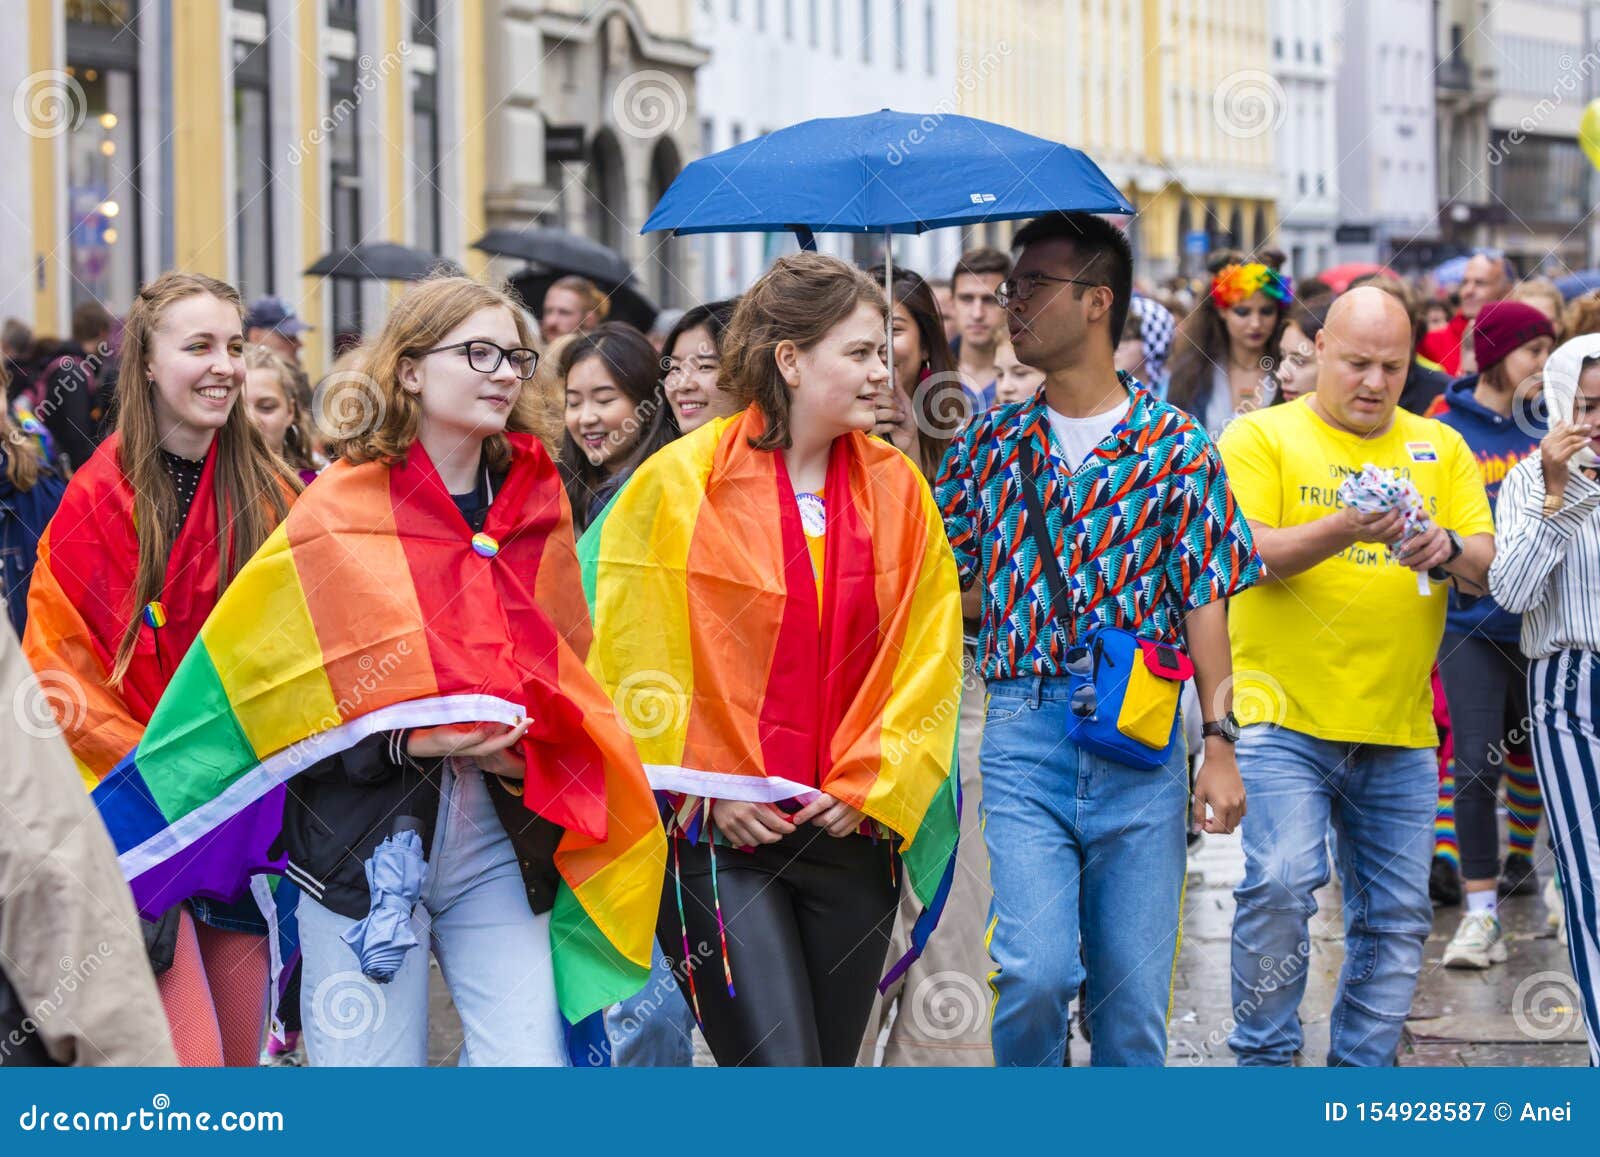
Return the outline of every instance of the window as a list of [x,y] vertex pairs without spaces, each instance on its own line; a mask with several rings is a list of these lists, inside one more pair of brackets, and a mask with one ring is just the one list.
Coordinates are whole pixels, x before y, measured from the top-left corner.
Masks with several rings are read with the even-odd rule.
[[715,138],[714,127],[714,121],[710,118],[701,118],[700,123],[700,151],[702,155],[708,154],[714,151],[714,142]]
[[67,184],[66,237],[39,241],[41,247],[63,244],[70,256],[69,300],[73,307],[95,299],[117,314],[127,311],[140,284],[140,224],[142,213],[139,166],[137,15],[93,5],[67,22],[66,72],[82,90],[82,103],[74,105],[64,134]]
[[832,0],[832,50],[835,57],[843,58],[843,0]]
[[1314,42],[1312,48],[1312,56],[1314,63],[1321,65],[1323,59],[1322,48],[1320,42]]
[[1316,190],[1319,195],[1326,194],[1326,175],[1319,173],[1316,179]]
[[808,10],[808,45],[813,49],[819,48],[820,39],[820,0],[807,0]]
[[792,41],[794,37],[794,0],[783,0],[783,34],[785,39]]
[[757,31],[766,31],[766,26],[767,0],[756,0],[756,25]]
[[417,71],[412,74],[413,145],[409,160],[412,174],[413,244],[428,253],[439,253],[442,242],[440,176],[440,151],[437,77],[433,73]]
[[906,64],[905,23],[904,0],[892,0],[892,25],[893,33],[894,65],[897,71],[904,71]]
[[863,63],[870,63],[872,58],[872,11],[871,0],[861,0],[860,8],[861,22],[861,59]]
[[[329,117],[332,127],[327,139],[330,179],[329,201],[332,228],[331,247],[338,248],[356,245],[362,240],[361,181],[356,110],[360,96],[357,66],[355,60],[330,58],[327,63]],[[360,282],[332,278],[334,348],[341,352],[350,341],[359,339],[363,329],[360,308]]]
[[932,0],[927,0],[924,10],[925,38],[925,65],[927,74],[931,76],[937,74],[937,41],[936,10]]
[[272,259],[272,151],[270,133],[271,116],[268,92],[268,42],[234,41],[233,106],[235,199],[233,216],[235,231],[238,287],[246,301],[273,292]]
[[1281,59],[1284,54],[1284,45],[1281,37],[1273,37],[1273,52],[1275,57]]
[[739,0],[729,0],[728,10],[729,12],[729,19],[736,22],[739,18]]
[[411,43],[433,46],[437,46],[438,42],[437,26],[440,18],[438,0],[411,0],[410,6],[412,15],[411,28]]

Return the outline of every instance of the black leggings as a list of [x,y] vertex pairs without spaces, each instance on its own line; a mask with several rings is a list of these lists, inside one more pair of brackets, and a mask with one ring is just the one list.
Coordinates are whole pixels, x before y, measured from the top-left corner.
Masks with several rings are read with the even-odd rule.
[[[884,965],[897,906],[899,870],[890,842],[858,835],[836,838],[809,824],[778,842],[747,852],[721,846],[716,849],[716,891],[720,901],[735,996],[730,997],[724,973],[708,845],[673,839],[658,929],[659,941],[687,1000],[691,990],[684,966],[684,931],[686,927],[703,1034],[719,1066],[850,1066],[857,1056]],[[680,924],[675,863],[681,863],[683,920]]]
[[1446,691],[1454,753],[1454,813],[1463,879],[1490,880],[1499,875],[1498,792],[1506,757],[1509,731],[1517,731],[1526,743],[1531,726],[1527,694],[1527,661],[1515,645],[1498,643],[1476,636],[1445,634],[1440,653],[1440,675]]

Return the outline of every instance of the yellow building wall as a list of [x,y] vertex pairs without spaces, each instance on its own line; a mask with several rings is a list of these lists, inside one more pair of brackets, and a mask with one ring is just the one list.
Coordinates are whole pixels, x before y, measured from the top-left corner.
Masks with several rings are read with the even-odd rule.
[[227,116],[223,24],[226,8],[209,0],[173,0],[171,33],[173,53],[172,99],[174,105],[173,160],[175,177],[171,201],[176,268],[223,278],[228,277],[228,233],[231,216],[226,202],[227,188],[225,133],[231,131],[231,117]]
[[[58,139],[52,135],[34,135],[29,142],[32,196],[31,245],[34,255],[43,254],[42,279],[36,273],[34,284],[34,330],[42,334],[60,334],[66,327],[57,307],[67,270],[65,223],[58,186],[60,151]],[[55,25],[52,0],[29,0],[26,26],[29,75],[64,67],[64,46],[55,43]]]
[[[326,190],[323,179],[322,157],[326,144],[322,134],[309,131],[320,122],[324,83],[320,70],[313,64],[318,54],[312,53],[309,60],[302,54],[298,77],[299,87],[293,98],[298,105],[299,145],[303,155],[298,168],[298,202],[302,219],[301,242],[301,268],[307,267],[323,255]],[[302,276],[297,303],[301,316],[313,319],[321,318],[325,307],[325,279]],[[328,366],[330,352],[325,331],[320,325],[303,336],[302,362],[314,372]],[[319,16],[317,4],[301,4],[294,11],[294,36],[301,45],[317,45],[319,40]]]

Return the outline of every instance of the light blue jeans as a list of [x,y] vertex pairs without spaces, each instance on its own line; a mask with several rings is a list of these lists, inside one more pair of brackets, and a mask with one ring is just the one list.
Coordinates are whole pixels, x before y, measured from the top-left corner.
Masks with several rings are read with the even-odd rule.
[[1298,1010],[1304,992],[1309,954],[1309,917],[1318,910],[1313,893],[1330,880],[1327,846],[1331,824],[1343,897],[1345,959],[1331,1016],[1328,1065],[1393,1066],[1432,925],[1428,885],[1437,797],[1437,764],[1434,750],[1339,743],[1264,724],[1245,727],[1236,752],[1247,795],[1247,814],[1241,825],[1246,875],[1236,891],[1231,963],[1234,1024],[1228,1043],[1240,1065],[1290,1065],[1305,1043]]
[[514,850],[496,814],[482,773],[464,763],[460,773],[442,770],[439,812],[420,901],[412,915],[418,942],[390,983],[379,985],[362,975],[357,955],[340,937],[355,922],[301,895],[299,923],[303,959],[302,1002],[304,1037],[310,1062],[318,1066],[426,1066],[428,1057],[429,945],[437,959],[466,1036],[459,1063],[465,1066],[563,1066],[568,1063],[563,1024],[556,1004],[548,914],[532,914]]
[[609,1008],[606,1013],[606,1027],[612,1046],[614,1067],[691,1067],[693,1062],[693,1036],[696,1026],[691,1010],[658,944],[652,942],[652,964],[648,982],[639,993]]
[[1086,752],[1067,740],[1069,680],[1029,678],[990,682],[981,758],[984,822],[993,892],[989,949],[994,962],[992,1043],[996,1065],[1060,1066],[1067,1037],[1069,1008],[1087,974],[1093,1065],[1163,1065],[1167,1054],[1167,1029],[1186,866],[1187,765],[1184,744],[1178,741],[1166,766],[1152,771],[1137,770]]

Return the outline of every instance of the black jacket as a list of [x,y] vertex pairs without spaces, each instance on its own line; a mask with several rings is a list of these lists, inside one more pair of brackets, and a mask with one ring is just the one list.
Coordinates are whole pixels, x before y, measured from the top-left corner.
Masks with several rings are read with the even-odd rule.
[[[367,916],[371,903],[364,865],[379,843],[392,832],[396,818],[417,818],[425,856],[432,846],[440,798],[440,775],[450,773],[443,760],[415,760],[403,754],[404,731],[377,734],[336,756],[320,761],[288,782],[279,848],[288,854],[286,875],[322,906],[354,920]],[[532,912],[543,913],[553,906],[558,878],[553,856],[563,829],[527,810],[519,793],[521,786],[481,772],[488,790],[517,855]]]

